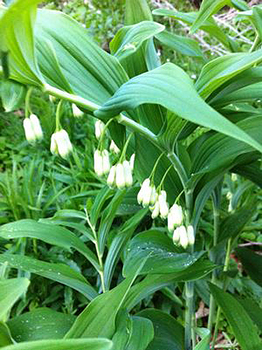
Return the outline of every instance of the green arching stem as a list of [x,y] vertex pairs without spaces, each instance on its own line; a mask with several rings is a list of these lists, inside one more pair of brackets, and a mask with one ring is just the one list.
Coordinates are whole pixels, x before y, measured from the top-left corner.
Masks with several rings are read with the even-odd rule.
[[[213,247],[216,246],[218,240],[219,230],[219,209],[216,204],[214,200],[213,201],[213,206],[214,224],[214,228],[213,243]],[[211,334],[213,326],[213,322],[215,311],[215,300],[213,296],[211,294],[210,297],[209,313],[208,322],[208,329],[210,330],[210,334]],[[213,284],[217,284],[217,272],[214,270],[212,274],[212,278],[211,281]],[[210,255],[210,260],[214,262],[213,260],[211,256]]]
[[132,132],[128,137],[124,145],[122,152],[120,156],[119,161],[121,163],[125,160],[126,152],[127,148],[131,138],[132,137],[134,133]]
[[61,109],[63,101],[62,99],[61,99],[58,104],[56,110],[56,129],[55,131],[57,132],[61,130],[62,128],[60,122]]
[[32,111],[30,105],[30,99],[33,89],[34,88],[30,87],[27,92],[26,94],[25,103],[25,117],[28,118],[29,118],[30,114],[32,114]]
[[110,123],[112,122],[113,118],[109,119],[111,120],[108,120],[103,129],[100,137],[98,145],[98,149],[101,150],[103,149],[102,145],[103,145],[104,136],[105,136],[107,129]]
[[[223,271],[224,272],[228,271],[229,266],[231,249],[232,245],[232,240],[230,237],[227,243],[227,248],[226,253],[225,262],[224,266]],[[213,339],[211,347],[211,350],[214,350],[215,346],[215,342],[217,337],[218,331],[219,321],[221,313],[221,308],[219,307],[218,306],[217,313],[215,327]],[[227,289],[226,288],[226,281],[224,281],[223,286],[223,290]]]
[[150,179],[152,180],[152,183],[154,183],[154,178],[155,172],[160,160],[165,153],[166,152],[162,152],[158,158],[157,159],[154,165],[150,175],[149,178]]
[[260,40],[260,38],[256,30],[256,34],[255,39],[249,51],[249,53],[253,52],[256,48]]
[[98,272],[100,276],[101,281],[101,285],[103,293],[107,292],[106,291],[105,284],[104,271],[104,267],[102,257],[102,255],[99,249],[97,233],[94,226],[91,224],[88,213],[87,212],[85,208],[86,218],[86,220],[89,226],[90,227],[94,237],[94,240],[92,240],[95,245],[97,255],[99,263],[100,268]]
[[173,167],[173,165],[171,165],[171,167],[170,165],[164,174],[160,183],[157,189],[158,190],[160,190],[166,177],[168,173]]

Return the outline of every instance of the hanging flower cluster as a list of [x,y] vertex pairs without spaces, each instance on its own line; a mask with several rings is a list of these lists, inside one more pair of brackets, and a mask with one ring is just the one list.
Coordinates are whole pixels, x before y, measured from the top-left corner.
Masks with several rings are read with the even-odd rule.
[[63,129],[62,129],[52,134],[51,139],[51,144],[50,149],[53,154],[59,155],[63,158],[66,159],[73,150],[73,146],[72,145],[69,137],[67,132]]
[[[109,152],[104,148],[104,144],[103,139],[106,132],[106,129],[109,123],[105,125],[104,123],[99,120],[95,124],[95,137],[99,140],[98,149],[94,153],[94,169],[95,173],[99,176],[103,176],[108,174],[107,183],[109,187],[116,187],[119,189],[123,189],[132,186],[133,180],[132,172],[134,164],[134,155],[131,156],[130,161],[126,161],[126,151],[131,135],[130,135],[123,148],[123,150],[117,163],[110,167],[110,159]],[[118,154],[120,153],[120,150],[112,139],[109,149],[111,153]]]
[[38,118],[35,114],[31,114],[30,116],[25,118],[23,122],[23,125],[25,133],[26,138],[29,143],[36,143],[34,142],[38,141],[42,140],[43,136],[43,134],[39,119]]
[[110,163],[109,154],[107,150],[105,149],[101,151],[100,150],[96,150],[94,154],[94,168],[95,172],[98,176],[102,176],[108,174],[110,170]]
[[124,162],[120,162],[115,165],[111,167],[107,181],[108,186],[112,187],[116,187],[119,189],[125,189],[123,188],[132,186],[133,182],[132,170],[130,164],[127,160],[122,161]]

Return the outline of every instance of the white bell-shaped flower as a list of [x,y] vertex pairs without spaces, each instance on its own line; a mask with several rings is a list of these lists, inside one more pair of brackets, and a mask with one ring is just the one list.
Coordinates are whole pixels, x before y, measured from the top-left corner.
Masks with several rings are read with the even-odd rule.
[[98,140],[99,140],[104,130],[105,126],[105,125],[102,121],[98,120],[95,123],[95,135]]
[[173,235],[173,240],[174,244],[177,244],[175,245],[179,244],[180,240],[180,227],[178,227],[174,230]]
[[129,161],[129,162],[132,172],[134,169],[135,155],[136,154],[132,154]]
[[118,163],[116,166],[116,184],[117,188],[122,189],[125,187],[125,177],[124,168],[122,163]]
[[79,118],[83,116],[84,114],[84,113],[77,105],[73,103],[72,105],[72,109],[74,117]]
[[94,153],[94,169],[95,173],[99,176],[103,176],[103,159],[102,152],[100,150],[96,150]]
[[195,241],[194,227],[191,225],[190,224],[187,228],[188,243],[190,246],[194,245]]
[[23,124],[25,135],[26,138],[29,143],[34,143],[36,140],[34,130],[30,119],[29,118],[25,118],[23,122]]
[[183,214],[182,207],[176,204],[173,204],[173,205],[170,209],[168,216],[168,228],[171,233],[174,230],[175,226],[183,224],[182,223],[184,218]]
[[103,170],[103,175],[105,175],[109,173],[110,169],[110,161],[109,154],[107,150],[103,150],[102,152],[102,156]]
[[125,182],[125,186],[128,187],[132,186],[133,182],[132,171],[130,165],[130,164],[126,159],[123,163],[124,172]]
[[150,191],[150,179],[148,178],[146,178],[143,182],[139,191],[137,197],[138,204],[142,204],[143,202],[144,197],[146,192]]
[[30,118],[30,119],[35,136],[36,139],[38,140],[42,140],[43,138],[43,133],[40,122],[38,118],[35,114],[31,114],[29,118]]
[[68,156],[73,150],[73,148],[67,132],[63,129],[53,134],[51,138],[51,145],[50,149],[53,154],[57,154],[61,156],[62,158],[66,159]]
[[181,246],[185,249],[186,249],[189,243],[188,238],[187,230],[185,226],[180,226],[180,232],[179,230],[180,238],[180,242],[179,242]]
[[107,179],[107,183],[109,187],[114,187],[115,185],[116,179],[115,181],[116,175],[116,166],[114,166],[116,165],[112,166],[109,172],[108,178]]
[[167,196],[165,191],[163,190],[159,193],[158,199],[160,207],[160,215],[162,219],[163,219],[167,218],[169,211],[169,209],[167,201]]
[[153,219],[154,219],[159,216],[160,212],[160,205],[158,200],[157,199],[154,205],[150,207],[150,209],[152,212],[151,216],[152,218]]
[[119,154],[120,150],[117,146],[113,140],[112,140],[110,144],[109,151],[110,149],[110,152],[117,154]]

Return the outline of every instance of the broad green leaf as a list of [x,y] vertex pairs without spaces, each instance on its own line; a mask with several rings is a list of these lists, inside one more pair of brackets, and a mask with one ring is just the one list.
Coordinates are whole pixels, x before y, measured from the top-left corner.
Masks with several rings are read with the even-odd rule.
[[104,337],[111,338],[115,331],[115,324],[116,316],[118,312],[121,308],[125,300],[129,290],[137,275],[129,277],[123,281],[115,288],[100,295],[93,300],[77,318],[75,322],[69,331],[66,335],[66,338],[81,338],[100,337]]
[[122,27],[117,33],[113,39],[110,43],[110,49],[112,54],[117,57],[120,61],[126,57],[137,51],[137,50],[145,40],[147,40],[152,37],[164,30],[164,26],[155,22],[149,21],[144,21],[137,24],[130,26]]
[[[0,17],[0,30],[1,34],[0,41],[0,51],[4,52],[8,52],[8,62],[10,66],[11,78],[25,84],[31,84],[41,86],[43,79],[37,65],[35,57],[35,52],[33,34],[33,25],[36,15],[36,5],[41,1],[37,0],[28,0],[24,1],[18,0],[13,3]],[[21,30],[21,23],[23,23],[23,30]]]
[[229,215],[221,222],[219,231],[219,235],[218,240],[221,241],[225,239],[231,238],[233,239],[238,236],[237,235],[241,233],[246,224],[250,221],[252,217],[255,213],[257,209],[257,206],[255,201],[254,200],[250,200],[246,205],[242,206],[233,213]]
[[[41,71],[45,72],[45,79],[51,82],[57,74],[57,66],[50,67],[50,57],[42,54],[47,41],[51,44],[56,56],[57,61],[63,74],[74,93],[91,101],[97,104],[101,104],[111,96],[127,79],[127,75],[116,58],[110,55],[97,46],[90,38],[84,28],[70,17],[56,11],[46,10],[38,10],[37,20],[35,27],[36,46],[38,63]],[[64,81],[60,87],[59,80],[55,82],[60,88],[64,88]],[[78,37],[78,44],[75,46],[75,38]]]
[[220,108],[226,105],[245,102],[253,102],[261,99],[262,87],[262,83],[260,82],[259,82],[239,89],[239,90],[231,92],[232,93],[224,94],[226,95],[213,103],[213,104],[215,108]]
[[[195,145],[192,144],[189,152],[193,161],[191,172],[195,174],[198,173],[209,172],[220,169],[226,168],[234,164],[235,159],[240,156],[252,152],[252,148],[248,145],[232,138],[221,134],[210,135],[209,139],[207,134],[202,136],[203,141],[200,145],[196,139]],[[262,144],[262,136],[259,131],[262,126],[262,119],[259,115],[254,117],[251,117],[237,123],[237,126],[253,139]],[[221,157],[222,153],[224,157]]]
[[27,278],[13,278],[15,279],[1,280],[0,281],[0,320],[3,320],[5,318],[6,314],[12,307],[19,298],[26,292],[30,282]]
[[152,21],[152,15],[149,7],[146,0],[126,0],[125,13],[125,23],[126,25],[130,25],[141,22],[145,20]]
[[98,243],[99,251],[103,254],[105,247],[107,237],[107,233],[108,234],[116,214],[117,210],[119,206],[122,201],[126,191],[118,190],[112,200],[104,210],[101,217],[100,224],[98,230]]
[[67,250],[74,248],[82,254],[92,263],[95,268],[99,270],[99,266],[97,258],[93,252],[74,234],[68,230],[64,228],[50,224],[43,223],[39,223],[33,220],[26,219],[11,223],[1,226],[0,231],[0,237],[7,239],[13,239],[23,237],[27,237],[39,239],[47,243],[58,246]]
[[178,252],[171,239],[163,232],[156,229],[154,229],[140,233],[133,238],[128,246],[127,252],[128,250],[127,256],[124,262],[123,273],[125,277],[137,270],[143,260],[148,256],[148,259],[139,274],[169,274],[173,272],[181,272],[196,262],[199,257],[199,254],[189,255],[191,254]]
[[242,72],[250,68],[262,61],[261,53],[262,55],[262,51],[261,49],[252,53],[239,53],[229,54],[215,59],[207,63],[203,68],[198,79],[195,84],[196,89],[201,96],[205,99],[215,90],[227,81]]
[[260,168],[260,164],[254,163],[253,164],[243,165],[239,165],[232,169],[233,172],[237,173],[253,182],[259,186],[261,189],[262,187],[262,172]]
[[231,5],[231,0],[203,0],[200,7],[197,17],[192,26],[190,31],[192,33],[199,29],[199,28],[205,21],[207,19],[211,16],[217,12],[222,8],[227,5]]
[[250,249],[242,247],[243,248],[238,248],[236,249],[237,255],[240,259],[245,271],[247,272],[251,279],[255,281],[258,285],[262,286],[262,256],[255,252]]
[[8,262],[9,266],[36,274],[50,279],[68,286],[78,291],[84,295],[87,299],[92,300],[97,296],[97,292],[95,290],[80,273],[77,272],[68,266],[64,264],[54,263],[50,263],[38,260],[33,258],[20,255],[10,254],[6,253],[0,255],[0,263]]
[[223,84],[217,89],[216,89],[214,93],[209,96],[208,101],[209,104],[215,107],[223,106],[223,99],[225,98],[226,99],[228,94],[232,94],[231,93],[239,90],[244,87],[260,82],[261,82],[262,76],[262,67],[254,67],[246,70],[230,79]]
[[153,323],[154,329],[154,338],[152,342],[148,346],[147,350],[157,350],[161,349],[170,350],[184,350],[184,328],[175,318],[168,314],[160,310],[152,309],[146,309],[141,311],[137,315],[144,318],[148,318]]
[[242,305],[250,317],[257,326],[261,332],[262,330],[262,310],[259,306],[253,299],[249,298],[239,298],[241,297],[237,298],[238,302]]
[[[199,28],[218,40],[226,47],[231,50],[237,51],[238,44],[225,34],[225,32],[218,26],[213,18],[210,17],[201,24]],[[170,17],[183,22],[189,25],[193,24],[197,17],[197,12],[180,12],[175,10],[163,9],[153,9],[153,15],[157,15]]]
[[226,318],[229,323],[236,338],[242,350],[257,350],[261,349],[262,342],[257,333],[257,330],[251,319],[245,310],[237,300],[230,294],[225,292],[216,286],[210,283],[209,285],[212,294],[217,303],[221,308]]
[[133,216],[128,220],[125,223],[122,227],[120,227],[117,234],[110,245],[104,266],[104,277],[105,285],[106,289],[109,289],[115,268],[122,252],[131,236],[132,236],[136,228],[140,223],[148,211],[148,209],[141,209]]
[[252,9],[252,22],[255,26],[258,34],[260,38],[260,42],[262,39],[262,10],[260,6],[253,6]]
[[159,290],[175,282],[188,281],[197,280],[204,277],[210,273],[217,266],[209,261],[204,261],[198,260],[198,261],[186,269],[182,271],[176,273],[166,274],[150,274],[145,277],[142,281],[131,287],[124,305],[128,310],[130,310],[139,303],[142,299],[146,298],[150,295]]
[[194,40],[193,39],[171,33],[165,30],[155,36],[162,44],[166,45],[170,48],[180,53],[188,56],[199,57],[203,58],[203,54],[200,48],[198,43]]
[[114,191],[107,186],[106,186],[101,189],[96,197],[91,209],[90,214],[90,221],[93,226],[95,226],[99,217],[100,217],[102,209],[108,199],[113,196],[114,192]]
[[210,348],[210,331],[208,329],[204,328],[196,328],[195,331],[202,339],[201,340],[194,348],[193,350],[209,350]]
[[0,95],[5,112],[10,112],[15,110],[19,108],[23,102],[25,97],[25,87],[22,85],[12,81],[8,80],[6,81],[2,81],[0,87]]
[[181,117],[194,123],[210,128],[247,143],[258,150],[262,151],[262,146],[243,131],[223,117],[204,102],[197,93],[194,88],[192,82],[186,73],[179,67],[171,63],[168,63],[160,67],[136,77],[130,80],[119,89],[113,97],[102,106],[99,110],[95,112],[96,116],[107,119],[117,115],[124,110],[133,109],[144,103],[155,103],[159,104],[175,113]]
[[114,350],[143,350],[147,349],[148,344],[150,343],[154,336],[154,331],[153,326],[151,321],[146,318],[135,316],[130,316],[125,312],[120,312],[117,318],[116,327],[117,325],[117,330],[112,339],[114,346]]
[[62,339],[66,333],[72,325],[76,317],[72,315],[64,314],[61,313],[48,308],[41,308],[28,312],[13,318],[9,320],[7,324],[15,341],[19,343],[21,342],[30,341],[49,339]]
[[78,350],[109,350],[113,349],[112,345],[113,345],[111,341],[107,339],[69,339],[63,340],[57,339],[59,340],[48,339],[50,340],[42,340],[25,342],[18,344],[7,346],[0,349],[3,350],[51,350],[49,349],[56,350],[73,350],[71,349]]
[[0,322],[0,347],[5,346],[12,344],[13,344],[13,340],[9,329],[7,325],[3,322]]

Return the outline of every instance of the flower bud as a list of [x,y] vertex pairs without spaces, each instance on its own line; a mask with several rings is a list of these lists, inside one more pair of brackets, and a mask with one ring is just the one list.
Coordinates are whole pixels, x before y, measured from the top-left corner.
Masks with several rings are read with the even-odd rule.
[[188,226],[187,229],[188,243],[190,246],[194,245],[195,241],[194,229],[192,225]]
[[125,179],[124,168],[122,163],[118,163],[116,166],[116,184],[117,188],[122,189],[125,187]]
[[99,140],[104,130],[105,126],[105,125],[102,121],[98,120],[95,123],[95,135],[98,140]]
[[113,140],[112,140],[110,144],[109,150],[113,153],[117,154],[121,151],[120,150],[117,146]]
[[168,216],[168,228],[170,232],[173,231],[176,225],[181,225],[183,221],[183,214],[182,207],[176,204],[174,204],[170,209]]
[[53,103],[56,101],[56,97],[51,95],[49,95],[49,100],[52,104]]
[[96,150],[94,154],[94,170],[95,172],[98,176],[102,176],[103,174],[103,159],[101,151],[97,150]]
[[185,227],[186,226],[181,226],[178,228],[180,228],[179,232],[180,236],[180,245],[185,249],[187,248],[189,241],[188,243],[188,238],[187,231]]
[[158,197],[155,186],[153,185],[150,186],[151,191],[150,198],[150,205],[153,206],[156,202],[158,198]]
[[128,187],[132,186],[133,182],[132,173],[130,165],[128,161],[126,159],[123,163],[124,172],[125,182],[125,186]]
[[65,159],[67,158],[69,154],[73,151],[73,148],[67,132],[63,129],[55,133],[56,135],[56,141],[58,149],[58,152],[61,157]]
[[158,216],[159,216],[160,210],[160,208],[159,201],[156,201],[153,207],[150,207],[150,209],[152,212],[151,216],[153,220],[154,219]]
[[115,185],[116,168],[116,166],[115,165],[111,167],[107,180],[107,183],[109,187],[114,187]]
[[134,169],[135,155],[136,154],[132,154],[129,161],[129,162],[132,172]]
[[107,150],[103,150],[102,152],[102,156],[103,170],[103,175],[108,174],[110,170],[110,163],[109,154]]
[[35,139],[38,140],[42,140],[43,138],[43,134],[39,119],[38,118],[35,114],[31,114],[30,117],[31,124],[35,135]]
[[178,227],[174,230],[173,235],[173,240],[174,244],[178,244],[180,240],[180,227]]
[[159,194],[158,199],[160,207],[160,215],[162,219],[163,219],[167,218],[169,210],[167,201],[166,200],[166,193],[163,189]]
[[72,107],[72,109],[74,117],[79,118],[83,116],[84,114],[85,113],[81,111],[83,110],[79,109],[79,107],[75,104],[73,102]]
[[138,193],[137,198],[138,204],[142,204],[143,202],[145,192],[149,190],[147,189],[150,188],[150,179],[148,178],[146,179],[145,179],[141,186],[140,191]]
[[34,131],[31,120],[29,118],[25,118],[23,122],[23,124],[25,135],[26,138],[29,143],[33,143],[37,140],[36,139]]

